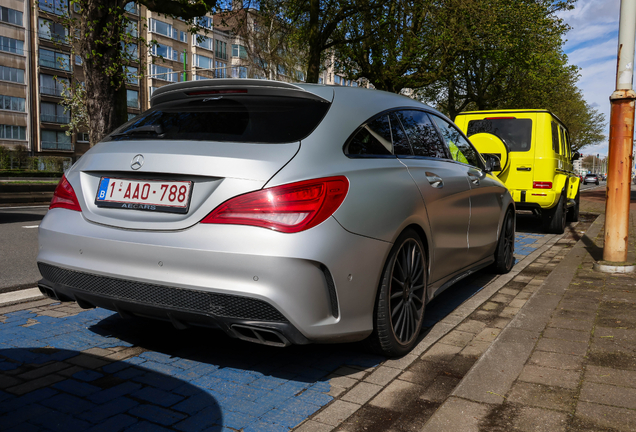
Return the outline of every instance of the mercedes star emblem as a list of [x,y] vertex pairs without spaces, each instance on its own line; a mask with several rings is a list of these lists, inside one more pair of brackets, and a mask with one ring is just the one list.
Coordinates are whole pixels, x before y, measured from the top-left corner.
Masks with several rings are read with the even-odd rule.
[[142,167],[144,163],[144,159],[143,155],[139,154],[135,155],[137,156],[134,156],[131,162],[131,167],[133,170],[137,170],[141,168]]

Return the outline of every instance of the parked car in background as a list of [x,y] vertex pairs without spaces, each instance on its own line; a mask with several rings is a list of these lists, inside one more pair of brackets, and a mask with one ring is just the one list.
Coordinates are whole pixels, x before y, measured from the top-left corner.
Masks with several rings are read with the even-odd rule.
[[455,120],[460,129],[465,132],[471,141],[482,154],[494,154],[501,158],[502,170],[497,174],[510,190],[518,210],[530,210],[542,218],[544,230],[554,233],[564,233],[567,221],[578,221],[580,196],[579,189],[580,180],[573,170],[573,160],[579,159],[579,154],[571,150],[567,128],[556,116],[547,110],[531,109],[525,110],[472,111],[459,114]]
[[589,173],[587,174],[586,174],[583,180],[583,184],[585,185],[588,183],[594,183],[597,185],[599,185],[600,181],[599,174]]
[[123,317],[139,315],[170,321],[177,329],[197,325],[219,328],[234,338],[276,346],[322,342],[368,341],[386,355],[403,355],[416,344],[427,302],[459,280],[488,265],[501,274],[509,271],[514,263],[515,205],[507,188],[489,172],[500,168],[496,157],[483,158],[451,121],[432,108],[402,96],[375,90],[256,80],[215,79],[166,85],[154,91],[150,109],[118,129],[92,148],[66,173],[40,226],[38,264],[43,277],[38,286],[45,294],[60,300],[75,300],[82,308],[101,307],[117,311]]

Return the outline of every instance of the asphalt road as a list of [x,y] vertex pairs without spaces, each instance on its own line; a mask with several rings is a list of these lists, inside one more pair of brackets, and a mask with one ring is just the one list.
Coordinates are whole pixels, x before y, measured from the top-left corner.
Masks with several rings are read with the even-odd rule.
[[40,222],[46,213],[48,206],[36,207],[14,207],[0,208],[0,292],[4,292],[19,288],[28,288],[35,287],[37,282],[41,277],[36,265],[36,259],[38,248],[38,229]]

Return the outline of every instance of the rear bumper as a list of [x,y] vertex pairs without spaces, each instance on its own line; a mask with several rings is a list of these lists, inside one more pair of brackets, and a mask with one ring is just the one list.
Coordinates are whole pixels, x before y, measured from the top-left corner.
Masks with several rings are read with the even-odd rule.
[[557,203],[560,197],[560,193],[557,193],[551,190],[541,189],[531,189],[527,190],[510,190],[516,205],[516,208],[520,210],[546,210],[554,207]]
[[284,234],[256,227],[200,224],[181,231],[147,231],[125,230],[86,222],[81,213],[62,209],[52,209],[40,224],[38,265],[44,278],[40,285],[62,299],[76,300],[80,305],[101,307],[131,315],[147,316],[171,321],[177,324],[217,327],[236,337],[235,324],[276,330],[292,343],[325,342],[344,342],[364,339],[372,330],[373,308],[381,271],[391,244],[347,232],[332,218],[309,230],[294,234]]

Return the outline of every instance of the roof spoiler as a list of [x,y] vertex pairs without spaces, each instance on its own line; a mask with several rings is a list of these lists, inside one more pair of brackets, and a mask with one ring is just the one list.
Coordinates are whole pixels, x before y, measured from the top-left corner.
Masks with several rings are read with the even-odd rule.
[[224,79],[213,79],[193,81],[172,84],[164,86],[154,91],[150,101],[151,108],[155,105],[174,100],[183,100],[189,98],[200,98],[205,95],[212,95],[229,94],[238,95],[281,96],[309,99],[329,103],[330,101],[298,86],[290,83],[269,80],[251,79]]

